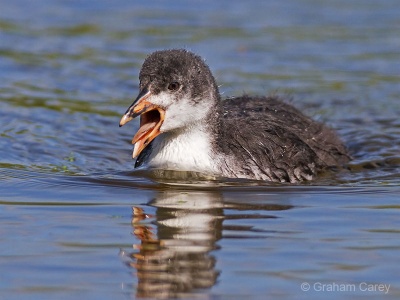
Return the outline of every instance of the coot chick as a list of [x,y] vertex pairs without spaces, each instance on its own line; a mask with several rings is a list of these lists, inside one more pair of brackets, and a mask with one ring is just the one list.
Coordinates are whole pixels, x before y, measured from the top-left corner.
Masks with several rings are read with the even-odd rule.
[[339,166],[350,160],[346,148],[333,130],[303,114],[298,110],[275,96],[263,97],[254,97],[244,96],[222,100],[215,80],[209,68],[200,57],[186,50],[176,49],[170,50],[156,51],[146,58],[139,75],[140,83],[139,95],[120,120],[120,127],[140,115],[140,127],[132,141],[134,145],[133,158],[138,157],[134,167],[145,166],[152,169],[199,172],[203,174],[233,178],[241,178],[279,182],[289,182],[293,183],[313,179],[319,171],[327,168]]

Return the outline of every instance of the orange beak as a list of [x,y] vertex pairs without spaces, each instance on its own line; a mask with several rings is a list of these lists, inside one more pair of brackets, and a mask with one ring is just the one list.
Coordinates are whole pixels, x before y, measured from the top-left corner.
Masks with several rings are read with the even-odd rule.
[[140,115],[140,127],[135,135],[132,140],[132,144],[135,144],[132,156],[134,158],[138,156],[148,144],[161,133],[160,128],[163,123],[165,115],[165,111],[160,107],[149,102],[148,99],[151,95],[151,93],[147,87],[145,87],[141,91],[136,99],[133,103],[128,109],[122,118],[119,125],[120,127],[124,125],[136,117]]

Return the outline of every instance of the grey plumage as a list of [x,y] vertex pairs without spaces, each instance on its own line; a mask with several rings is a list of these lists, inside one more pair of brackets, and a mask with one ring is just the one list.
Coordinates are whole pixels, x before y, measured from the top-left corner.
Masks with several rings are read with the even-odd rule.
[[[220,124],[221,128],[219,134],[221,138],[216,140],[216,144],[225,155],[233,155],[240,161],[242,170],[250,178],[261,178],[276,182],[295,182],[305,180],[310,180],[317,171],[327,167],[337,166],[346,163],[349,159],[346,149],[333,130],[303,115],[300,111],[276,97],[252,97],[244,96],[239,98],[228,99],[222,102],[224,114]],[[229,170],[230,166],[224,166]]]

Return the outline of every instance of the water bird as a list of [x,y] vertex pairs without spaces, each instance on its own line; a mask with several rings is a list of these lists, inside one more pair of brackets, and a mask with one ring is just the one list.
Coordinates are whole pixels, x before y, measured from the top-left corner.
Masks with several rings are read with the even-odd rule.
[[157,51],[149,55],[145,60],[139,74],[139,95],[120,120],[120,127],[140,115],[140,126],[132,141],[134,145],[133,158],[137,157],[135,168],[142,166],[153,169],[198,172],[204,174],[229,178],[242,178],[275,182],[286,182],[295,183],[313,179],[322,170],[342,165],[349,161],[349,156],[345,146],[332,129],[306,116],[293,106],[277,96],[260,96],[252,97],[245,95],[222,100],[216,81],[205,61],[199,56],[183,48]]

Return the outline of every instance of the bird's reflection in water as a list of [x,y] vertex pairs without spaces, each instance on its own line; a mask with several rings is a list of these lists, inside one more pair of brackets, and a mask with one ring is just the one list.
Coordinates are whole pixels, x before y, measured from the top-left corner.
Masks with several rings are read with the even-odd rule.
[[[188,296],[197,290],[210,288],[215,284],[219,273],[215,268],[216,259],[210,252],[217,248],[216,242],[221,238],[223,215],[221,196],[214,193],[192,192],[188,193],[172,192],[160,192],[157,196],[149,205],[157,208],[155,216],[147,215],[141,207],[133,207],[132,224],[134,228],[134,234],[140,241],[140,245],[133,245],[138,251],[129,254],[130,260],[129,265],[135,268],[137,272],[138,284],[135,297],[168,298],[174,298]],[[152,228],[154,223],[157,228]]]
[[[194,297],[208,290],[215,285],[220,272],[216,268],[216,259],[212,251],[218,248],[217,241],[221,239],[223,230],[222,223],[224,219],[242,219],[252,218],[251,215],[236,214],[231,216],[224,216],[224,209],[232,209],[239,211],[254,209],[255,210],[284,210],[292,207],[287,205],[264,205],[260,206],[244,204],[222,201],[222,194],[215,191],[166,191],[157,193],[155,198],[148,205],[157,209],[154,215],[147,214],[146,210],[155,210],[147,206],[133,207],[132,223],[134,235],[141,242],[133,247],[137,250],[131,253],[122,252],[123,257],[128,265],[134,268],[138,282],[136,289],[136,297],[162,299],[188,297]],[[264,218],[275,218],[270,215],[265,215]],[[260,214],[256,213],[253,217],[260,218]],[[239,229],[235,227],[235,232],[249,228]],[[228,225],[224,230],[231,230]]]

